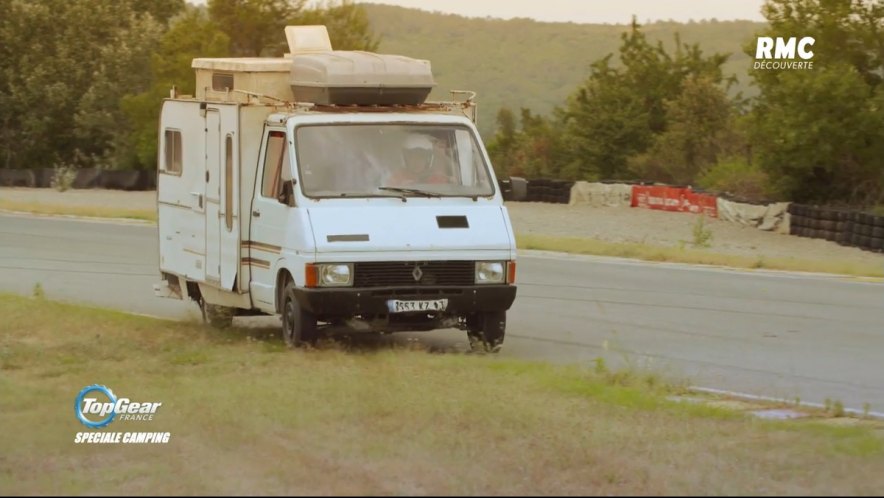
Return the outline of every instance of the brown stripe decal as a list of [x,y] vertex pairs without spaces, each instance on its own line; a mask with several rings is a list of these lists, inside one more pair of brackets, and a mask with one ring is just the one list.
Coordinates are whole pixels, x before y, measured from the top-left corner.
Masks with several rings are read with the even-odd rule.
[[242,248],[249,248],[271,252],[275,252],[276,253],[281,252],[282,247],[269,244],[253,241],[242,241]]
[[270,269],[270,264],[268,261],[252,258],[242,258],[242,263],[247,264],[261,268],[266,269]]

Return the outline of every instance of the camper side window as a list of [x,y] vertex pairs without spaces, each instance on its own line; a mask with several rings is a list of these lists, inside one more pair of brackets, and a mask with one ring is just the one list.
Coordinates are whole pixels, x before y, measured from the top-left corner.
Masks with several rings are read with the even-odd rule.
[[165,158],[164,171],[173,174],[180,175],[182,171],[182,149],[181,132],[177,130],[170,130],[166,129],[164,139],[165,147]]
[[269,136],[265,151],[265,159],[263,171],[262,190],[262,196],[268,198],[277,198],[281,190],[283,179],[290,179],[291,175],[288,169],[288,152],[285,146],[285,136],[284,132],[278,131],[272,131]]

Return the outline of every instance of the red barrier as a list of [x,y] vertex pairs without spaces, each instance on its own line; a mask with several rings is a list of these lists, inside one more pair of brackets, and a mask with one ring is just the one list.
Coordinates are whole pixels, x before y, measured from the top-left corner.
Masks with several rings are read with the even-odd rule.
[[631,207],[638,207],[678,212],[703,213],[711,217],[717,217],[717,200],[715,196],[704,194],[695,193],[689,188],[662,186],[641,186],[635,185],[632,189]]

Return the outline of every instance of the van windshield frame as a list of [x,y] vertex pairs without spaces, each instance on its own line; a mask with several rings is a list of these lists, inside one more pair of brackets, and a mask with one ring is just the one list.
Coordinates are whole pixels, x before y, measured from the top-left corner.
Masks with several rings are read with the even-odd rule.
[[493,197],[497,190],[491,169],[480,141],[471,128],[458,124],[432,123],[330,123],[297,125],[294,129],[295,154],[300,190],[305,197],[313,199],[395,197],[472,197]]

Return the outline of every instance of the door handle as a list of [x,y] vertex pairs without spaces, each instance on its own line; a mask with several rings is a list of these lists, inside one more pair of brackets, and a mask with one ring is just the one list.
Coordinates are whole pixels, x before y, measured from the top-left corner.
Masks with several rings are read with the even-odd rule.
[[190,194],[197,197],[198,202],[198,206],[199,208],[203,208],[203,194],[200,192],[190,192]]
[[260,217],[261,213],[261,212],[257,210],[252,210],[254,211],[252,213],[255,218]]

